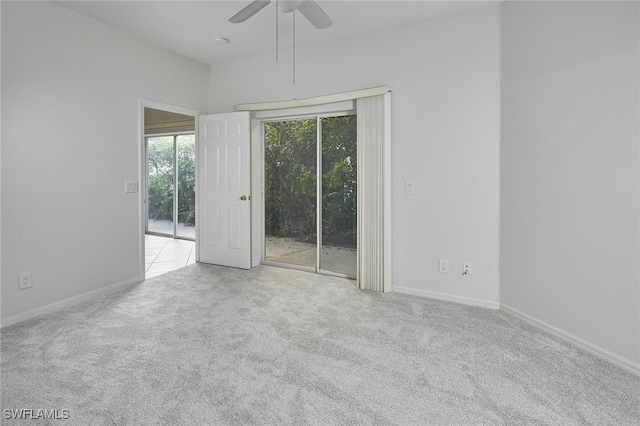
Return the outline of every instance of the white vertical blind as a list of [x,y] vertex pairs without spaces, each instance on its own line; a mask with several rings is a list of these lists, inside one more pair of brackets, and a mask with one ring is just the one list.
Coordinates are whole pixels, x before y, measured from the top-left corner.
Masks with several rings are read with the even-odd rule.
[[358,198],[357,203],[358,240],[357,244],[358,258],[358,288],[376,291],[391,291],[390,254],[390,194],[390,157],[390,93],[385,94],[357,99],[357,148],[358,154],[357,163],[358,167],[357,184]]

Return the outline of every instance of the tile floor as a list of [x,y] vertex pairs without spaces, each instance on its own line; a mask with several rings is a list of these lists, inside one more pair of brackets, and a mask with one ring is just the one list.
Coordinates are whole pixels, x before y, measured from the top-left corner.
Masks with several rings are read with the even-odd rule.
[[195,242],[191,241],[150,235],[145,235],[145,278],[150,278],[191,264],[195,263]]
[[[173,234],[174,226],[173,221],[165,220],[148,219],[147,230],[155,233],[168,234]],[[176,234],[181,237],[187,238],[191,238],[195,239],[195,226],[187,226],[183,223],[179,222],[176,225]]]

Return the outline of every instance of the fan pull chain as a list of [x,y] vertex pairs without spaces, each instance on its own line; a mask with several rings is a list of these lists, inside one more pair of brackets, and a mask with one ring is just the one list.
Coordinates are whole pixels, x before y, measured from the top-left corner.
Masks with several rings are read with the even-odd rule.
[[292,84],[291,82],[292,89],[296,90],[296,27],[295,23],[296,23],[295,17],[296,15],[296,11],[294,10],[292,14],[293,16],[293,73]]
[[275,46],[276,44],[275,53],[275,64],[277,65],[279,62],[279,33],[278,35],[279,24],[278,17],[279,13],[278,4],[278,0],[276,0],[275,17],[275,22],[276,26],[275,31]]

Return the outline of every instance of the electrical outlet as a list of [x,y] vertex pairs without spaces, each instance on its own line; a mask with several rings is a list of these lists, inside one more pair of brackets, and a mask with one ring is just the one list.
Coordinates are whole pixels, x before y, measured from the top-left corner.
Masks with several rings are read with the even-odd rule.
[[125,193],[134,193],[138,192],[138,182],[136,181],[125,181]]
[[30,272],[26,272],[24,273],[20,273],[19,276],[19,286],[20,290],[26,289],[32,287],[32,273]]
[[462,276],[471,275],[472,271],[472,266],[470,262],[463,262],[462,265]]
[[438,269],[440,273],[449,273],[449,261],[445,259],[441,258],[440,257],[438,265]]

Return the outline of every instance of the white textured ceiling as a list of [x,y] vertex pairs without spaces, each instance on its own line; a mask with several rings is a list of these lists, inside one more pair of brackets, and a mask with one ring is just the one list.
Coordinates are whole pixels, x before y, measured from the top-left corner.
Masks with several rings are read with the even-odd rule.
[[[227,20],[252,0],[212,1],[93,1],[56,1],[59,5],[121,30],[138,36],[150,42],[206,64],[221,62],[275,51],[275,5],[271,4],[244,23],[231,24]],[[481,0],[469,1],[387,1],[365,0],[348,1],[336,0],[317,0],[318,5],[333,19],[333,25],[329,29],[318,30],[298,13],[296,19],[296,42],[298,46],[384,30],[422,20],[489,6],[498,2]],[[290,47],[292,42],[291,14],[279,13],[280,48]],[[213,43],[214,36],[223,36],[232,40],[231,44],[221,45]]]

